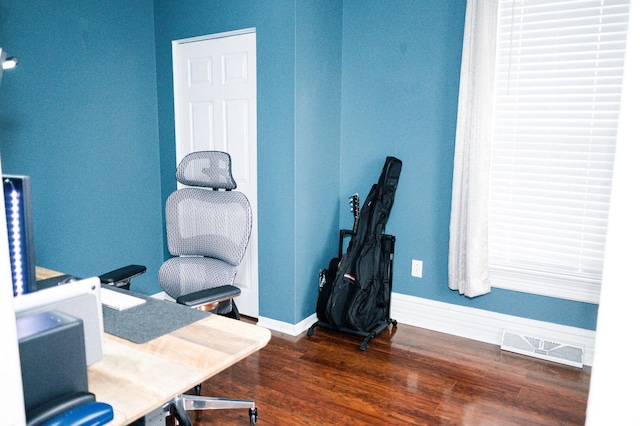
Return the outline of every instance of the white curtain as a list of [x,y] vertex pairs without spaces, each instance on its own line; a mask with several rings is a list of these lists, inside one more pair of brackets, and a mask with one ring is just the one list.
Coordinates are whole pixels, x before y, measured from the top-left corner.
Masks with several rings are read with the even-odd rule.
[[488,221],[491,145],[491,127],[493,111],[493,92],[498,10],[498,0],[467,0],[461,71],[455,151],[450,231],[449,262],[449,287],[470,298],[491,292],[488,269]]

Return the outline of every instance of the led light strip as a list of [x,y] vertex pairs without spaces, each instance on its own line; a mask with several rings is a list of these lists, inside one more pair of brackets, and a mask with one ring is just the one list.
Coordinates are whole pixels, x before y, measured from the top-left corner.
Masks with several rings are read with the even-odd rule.
[[20,201],[18,192],[8,178],[5,182],[10,184],[12,188],[10,194],[10,214],[8,226],[9,230],[10,255],[13,261],[12,264],[13,268],[12,272],[14,279],[14,289],[15,295],[20,295],[25,293],[24,284],[23,251],[22,242],[20,237],[21,233],[20,218]]

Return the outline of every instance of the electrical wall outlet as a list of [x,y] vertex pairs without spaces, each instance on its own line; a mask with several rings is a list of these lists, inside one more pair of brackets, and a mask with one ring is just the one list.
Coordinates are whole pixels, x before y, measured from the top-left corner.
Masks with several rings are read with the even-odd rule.
[[421,260],[417,260],[413,259],[412,262],[412,267],[411,274],[413,277],[422,278],[422,275],[423,263]]

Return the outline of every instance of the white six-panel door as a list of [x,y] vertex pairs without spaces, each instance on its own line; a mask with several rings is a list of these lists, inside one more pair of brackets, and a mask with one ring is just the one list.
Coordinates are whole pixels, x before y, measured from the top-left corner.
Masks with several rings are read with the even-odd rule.
[[257,318],[258,313],[257,169],[256,57],[255,29],[173,41],[174,92],[176,139],[176,156],[178,164],[187,153],[203,150],[217,150],[229,152],[232,159],[232,171],[239,190],[247,196],[252,207],[253,215],[252,234],[246,256],[239,269],[235,284],[243,291],[236,302],[242,314]]

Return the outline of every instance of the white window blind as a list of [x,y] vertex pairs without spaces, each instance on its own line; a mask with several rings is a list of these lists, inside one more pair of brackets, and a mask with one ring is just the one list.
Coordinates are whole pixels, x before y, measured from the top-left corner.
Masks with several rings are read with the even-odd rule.
[[500,0],[492,151],[489,232],[489,261],[492,286],[594,303],[598,303],[606,236],[608,207],[615,148],[629,8],[629,0]]

